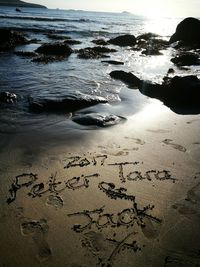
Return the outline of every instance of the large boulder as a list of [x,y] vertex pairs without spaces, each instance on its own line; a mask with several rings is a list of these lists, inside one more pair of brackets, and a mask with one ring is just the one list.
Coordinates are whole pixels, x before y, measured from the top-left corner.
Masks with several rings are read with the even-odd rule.
[[71,112],[91,106],[101,103],[107,103],[107,101],[105,98],[97,96],[82,94],[77,94],[75,95],[70,95],[64,98],[58,99],[30,99],[30,110],[36,112]]
[[152,98],[156,98],[162,101],[165,105],[169,107],[174,111],[178,113],[185,114],[193,114],[191,113],[200,114],[200,81],[197,77],[192,75],[183,77],[175,76],[171,78],[169,77],[165,77],[162,84],[153,83],[149,81],[141,80],[133,74],[122,71],[115,71],[111,73],[111,77],[116,78],[114,79],[119,79],[125,83],[132,87],[133,86],[138,88],[141,93],[147,96]]
[[173,43],[177,41],[182,41],[184,45],[195,45],[200,46],[200,20],[197,19],[192,17],[188,17],[179,23],[176,29],[176,32],[172,35],[170,39],[170,43]]
[[5,51],[15,47],[15,46],[28,43],[28,41],[22,33],[15,31],[14,31],[7,29],[0,29],[0,51]]
[[65,56],[69,56],[73,51],[71,47],[69,45],[62,42],[56,42],[54,43],[48,43],[44,44],[35,50],[36,53],[47,55],[56,55],[61,56],[61,55]]
[[127,34],[125,35],[119,36],[115,38],[110,39],[108,42],[115,45],[122,46],[134,46],[136,43],[136,39],[134,35]]

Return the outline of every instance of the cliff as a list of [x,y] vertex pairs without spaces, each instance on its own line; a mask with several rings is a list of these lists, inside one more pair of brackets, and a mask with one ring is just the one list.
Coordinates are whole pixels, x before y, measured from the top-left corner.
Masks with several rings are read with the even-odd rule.
[[27,3],[23,1],[17,0],[0,0],[0,6],[7,6],[22,7],[38,8],[47,8],[44,6],[40,5],[31,3]]

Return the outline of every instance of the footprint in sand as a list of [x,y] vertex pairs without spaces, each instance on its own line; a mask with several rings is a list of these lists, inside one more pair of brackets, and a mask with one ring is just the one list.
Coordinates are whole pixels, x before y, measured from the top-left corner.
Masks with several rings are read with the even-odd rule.
[[166,139],[162,141],[164,144],[172,146],[173,148],[178,150],[182,152],[186,152],[186,148],[180,145],[173,143],[171,142],[174,141],[170,139]]
[[31,220],[25,219],[24,222],[21,223],[21,231],[23,235],[27,236],[31,236],[38,249],[38,256],[41,261],[46,260],[52,255],[51,249],[45,239],[45,236],[48,232],[49,228],[46,220],[45,219],[41,219],[40,221],[35,220]]
[[146,142],[138,138],[127,137],[126,135],[125,139],[127,139],[134,140],[136,144],[142,145],[146,144],[144,143]]
[[175,204],[172,207],[175,209],[181,214],[190,219],[195,216],[199,217],[200,215],[200,182],[192,188],[187,192],[187,194],[186,198]]
[[152,129],[146,129],[146,131],[154,133],[158,133],[162,134],[163,133],[167,133],[171,131],[160,129],[154,129],[156,130]]
[[46,204],[52,206],[53,206],[57,209],[61,209],[62,208],[64,204],[63,200],[60,196],[54,195],[49,195],[46,201]]
[[101,253],[99,252],[104,252],[106,250],[105,247],[105,240],[102,234],[94,231],[90,231],[90,232],[85,233],[83,238],[82,241],[82,245],[83,247],[87,247],[92,253],[93,255]]
[[143,221],[144,221],[145,227],[142,227],[141,229],[143,233],[146,237],[146,238],[150,239],[154,239],[159,236],[160,228],[161,224],[156,224],[151,221],[147,218],[144,218]]
[[171,255],[166,257],[164,263],[164,267],[189,267],[187,266],[194,267],[199,267],[199,258],[198,254],[197,257],[195,254],[191,256],[192,255],[186,255],[185,253],[181,253],[175,252],[172,251]]

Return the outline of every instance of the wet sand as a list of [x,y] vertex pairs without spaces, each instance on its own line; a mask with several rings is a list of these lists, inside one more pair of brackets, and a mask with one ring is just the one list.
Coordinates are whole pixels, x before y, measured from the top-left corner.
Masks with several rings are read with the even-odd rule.
[[144,109],[128,119],[124,124],[103,130],[84,130],[77,135],[73,143],[70,139],[63,141],[60,145],[46,144],[38,149],[39,136],[33,134],[28,142],[29,146],[21,146],[23,142],[22,133],[11,138],[1,150],[0,201],[0,229],[1,233],[0,246],[0,267],[52,266],[57,267],[113,266],[170,267],[174,266],[195,267],[200,266],[200,242],[199,238],[200,200],[200,138],[199,134],[200,116],[196,115],[179,116],[163,106],[160,113],[161,104],[156,101],[151,105],[147,105]]

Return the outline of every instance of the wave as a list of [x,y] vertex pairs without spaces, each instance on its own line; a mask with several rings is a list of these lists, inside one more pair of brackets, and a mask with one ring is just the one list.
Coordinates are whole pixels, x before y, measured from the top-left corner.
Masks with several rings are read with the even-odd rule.
[[40,17],[24,16],[20,16],[4,15],[0,15],[0,19],[9,19],[26,20],[43,21],[60,22],[74,22],[81,23],[79,22],[84,23],[92,23],[96,22],[96,21],[88,19],[80,18],[82,19],[69,19],[53,17]]

